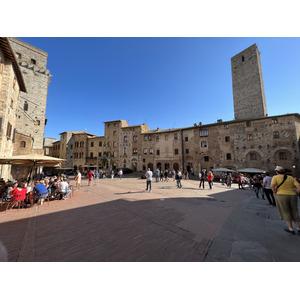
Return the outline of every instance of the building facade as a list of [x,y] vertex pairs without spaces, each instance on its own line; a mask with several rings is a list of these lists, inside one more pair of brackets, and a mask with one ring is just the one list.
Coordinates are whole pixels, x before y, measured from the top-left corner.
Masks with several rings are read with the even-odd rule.
[[33,149],[36,153],[43,154],[43,145],[44,133],[46,122],[46,109],[48,89],[51,75],[48,69],[47,71],[47,64],[48,54],[44,51],[15,38],[9,38],[10,43],[14,52],[22,73],[28,93],[20,92],[20,99],[18,107],[16,129],[20,133],[33,137]]
[[[4,156],[8,157],[13,155],[13,151],[16,138],[17,120],[17,114],[20,98],[20,93],[26,93],[27,91],[23,77],[17,62],[12,48],[7,38],[0,37],[0,156]],[[1,167],[1,177],[6,179],[11,177],[11,166],[7,165]]]
[[[223,167],[235,170],[249,167],[263,169],[273,174],[276,165],[282,166],[295,176],[300,176],[300,117],[298,113],[274,116],[268,116],[262,74],[260,55],[256,44],[255,44],[231,58],[234,108],[235,119],[231,121],[218,120],[214,123],[208,124],[196,123],[190,127],[164,130],[160,129],[150,130],[147,124],[130,126],[125,120],[121,120],[105,122],[105,137],[99,137],[87,134],[74,135],[74,149],[80,149],[79,153],[73,155],[73,167],[86,166],[100,166],[99,162],[104,158],[106,163],[101,164],[101,167],[110,169],[129,168],[135,171],[145,172],[148,167],[152,170],[158,168],[162,170],[179,170],[192,172],[197,175],[201,169],[210,169]],[[102,148],[96,150],[95,145],[102,140]]]

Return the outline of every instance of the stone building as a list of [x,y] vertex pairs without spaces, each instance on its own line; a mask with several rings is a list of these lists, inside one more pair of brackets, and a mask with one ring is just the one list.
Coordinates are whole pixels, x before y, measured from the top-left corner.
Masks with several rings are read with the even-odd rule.
[[95,166],[95,165],[102,169],[103,168],[108,168],[109,166],[109,162],[108,157],[105,156],[105,150],[106,152],[105,145],[105,137],[101,136],[89,136],[87,141],[88,143],[88,153],[86,163],[86,165]]
[[[17,115],[20,98],[20,93],[26,93],[27,91],[24,79],[8,39],[4,37],[0,37],[0,156],[12,156],[16,137],[17,119]],[[1,167],[1,177],[6,179],[11,177],[11,167],[7,165]]]
[[123,120],[118,120],[114,121],[104,122],[105,126],[105,132],[106,152],[108,157],[110,157],[110,164],[112,169],[116,169],[122,165],[120,153],[120,146],[121,132],[122,128],[127,127],[128,125],[127,121]]
[[53,149],[53,143],[57,141],[57,139],[53,138],[44,138],[44,144],[43,142],[44,148],[44,155],[49,156],[54,156],[52,155]]
[[232,78],[233,96],[234,106],[235,120],[241,120],[255,118],[259,118],[267,116],[267,111],[266,102],[263,79],[260,55],[257,45],[255,44],[231,58]]
[[[99,159],[95,158],[95,154],[100,156],[104,154],[108,159],[107,164],[100,167],[117,168],[127,168],[143,172],[148,168],[166,170],[187,170],[197,175],[200,170],[224,167],[235,170],[250,167],[258,168],[266,170],[273,174],[276,165],[281,165],[296,176],[300,176],[300,117],[298,113],[274,116],[268,116],[262,74],[260,56],[256,43],[231,59],[232,67],[232,81],[235,119],[230,121],[218,120],[214,123],[209,124],[195,123],[192,127],[161,130],[163,129],[150,130],[147,124],[129,126],[126,120],[121,120],[105,122],[105,137],[99,137],[87,134],[73,135],[77,150],[73,157],[73,167],[99,165]],[[96,150],[95,145],[102,140],[102,148]]]
[[16,130],[20,133],[33,137],[33,149],[35,153],[43,154],[43,142],[45,125],[47,121],[45,117],[47,100],[48,88],[51,76],[49,70],[47,70],[47,64],[48,54],[44,51],[15,38],[9,38],[10,43],[14,52],[22,73],[27,89],[27,93],[21,91],[17,114],[17,119]]
[[146,124],[130,126],[127,123],[127,126],[121,128],[119,143],[120,147],[119,153],[119,165],[114,167],[119,167],[132,169],[133,171],[142,170],[143,164],[143,158],[142,160],[143,152],[143,138],[142,134],[149,131],[149,127]]

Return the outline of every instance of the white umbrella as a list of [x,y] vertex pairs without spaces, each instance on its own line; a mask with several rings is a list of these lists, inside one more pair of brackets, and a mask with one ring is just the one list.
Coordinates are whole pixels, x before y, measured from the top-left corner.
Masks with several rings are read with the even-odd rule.
[[[47,156],[36,154],[29,154],[25,155],[17,155],[9,157],[0,157],[0,164],[20,165],[27,166],[32,166],[35,173],[37,173],[36,167],[40,166],[47,166],[52,167],[59,166],[62,161],[64,161],[64,159],[63,159]],[[32,174],[32,170],[31,169],[29,177],[31,178]]]
[[226,168],[215,168],[217,169],[212,169],[213,172],[234,172],[236,171]]
[[28,154],[26,155],[19,155],[8,157],[0,157],[0,164],[22,165],[31,166],[55,166],[62,162],[64,159],[57,158],[53,157],[36,154]]
[[267,171],[265,170],[254,168],[245,168],[243,169],[238,169],[238,172],[245,173],[264,173]]

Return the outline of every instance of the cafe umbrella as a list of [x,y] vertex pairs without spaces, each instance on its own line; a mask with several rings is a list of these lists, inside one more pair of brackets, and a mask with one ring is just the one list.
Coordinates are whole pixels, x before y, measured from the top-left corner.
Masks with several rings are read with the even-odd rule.
[[29,154],[25,155],[18,155],[7,157],[0,157],[0,164],[6,165],[8,164],[18,166],[32,166],[32,168],[30,174],[30,179],[32,176],[32,174],[37,174],[37,168],[41,166],[47,166],[52,167],[59,166],[59,165],[64,159],[57,158],[49,156],[47,156],[36,154]]

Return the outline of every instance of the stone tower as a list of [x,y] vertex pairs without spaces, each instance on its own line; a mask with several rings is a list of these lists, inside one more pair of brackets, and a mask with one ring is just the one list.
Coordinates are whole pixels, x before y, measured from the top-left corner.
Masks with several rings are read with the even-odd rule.
[[35,47],[15,38],[9,38],[12,47],[14,51],[22,73],[27,89],[27,93],[20,92],[20,96],[19,109],[17,113],[17,120],[16,129],[19,133],[33,137],[33,150],[41,150],[41,155],[43,152],[43,141],[46,122],[46,117],[45,119],[47,101],[48,87],[51,75],[47,69],[47,62],[48,54],[45,52]]
[[248,48],[231,58],[232,76],[233,95],[234,105],[235,120],[241,120],[257,118],[261,118],[267,116],[267,111],[264,87],[260,55],[256,43]]

